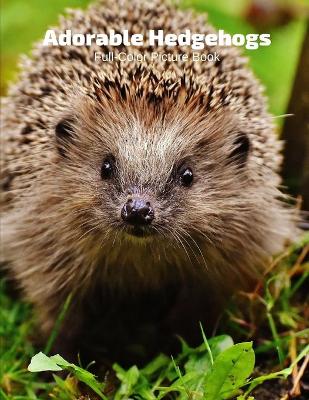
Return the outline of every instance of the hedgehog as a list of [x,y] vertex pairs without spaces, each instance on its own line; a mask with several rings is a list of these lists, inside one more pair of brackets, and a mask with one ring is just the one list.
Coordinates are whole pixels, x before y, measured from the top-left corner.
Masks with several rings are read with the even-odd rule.
[[[139,307],[143,305],[162,327],[170,326],[174,333],[182,333],[183,326],[192,326],[197,320],[210,321],[211,310],[231,293],[252,284],[261,274],[271,256],[281,251],[296,234],[295,210],[286,205],[286,197],[280,190],[280,170],[282,143],[276,136],[272,117],[268,111],[262,87],[248,67],[246,58],[234,47],[205,46],[204,55],[217,51],[220,59],[213,62],[192,61],[190,46],[161,47],[141,46],[100,46],[93,42],[90,46],[35,46],[32,55],[23,59],[19,78],[3,101],[2,123],[2,256],[8,271],[21,289],[25,299],[34,305],[44,338],[52,331],[64,301],[71,295],[72,301],[58,339],[66,349],[71,344],[76,352],[86,340],[81,332],[98,330],[99,346],[107,347],[102,334],[119,324],[121,334],[132,313],[140,324],[144,317]],[[203,16],[182,10],[166,1],[104,0],[90,5],[87,10],[69,10],[56,30],[59,34],[69,29],[82,34],[124,30],[145,35],[151,29],[179,34],[187,29],[204,34],[216,32]],[[96,62],[94,52],[143,54],[145,60]],[[188,54],[188,60],[149,60],[153,51],[175,55]],[[121,309],[125,323],[121,326]]]

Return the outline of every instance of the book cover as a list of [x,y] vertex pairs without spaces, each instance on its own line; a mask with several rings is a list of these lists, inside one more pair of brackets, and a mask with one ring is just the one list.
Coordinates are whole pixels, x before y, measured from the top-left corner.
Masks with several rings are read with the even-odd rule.
[[309,164],[308,3],[303,0],[146,0],[57,0],[46,2],[35,0],[4,0],[1,5],[1,138],[0,397],[6,400],[158,399],[251,400],[308,398],[308,338]]

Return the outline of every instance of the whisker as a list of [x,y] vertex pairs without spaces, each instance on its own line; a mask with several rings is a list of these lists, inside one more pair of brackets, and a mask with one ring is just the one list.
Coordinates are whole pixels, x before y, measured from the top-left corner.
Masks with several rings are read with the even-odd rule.
[[178,234],[167,227],[164,228],[171,234],[171,235],[175,240],[178,245],[179,249],[183,249],[191,265],[193,265],[192,262],[191,258],[186,248]]
[[[190,243],[186,238],[186,236],[188,236],[187,232],[184,231],[182,235],[181,235],[180,231],[179,233],[182,238],[185,242],[193,254],[197,262],[199,263],[199,259],[196,253],[192,247]],[[194,265],[193,262],[192,265]]]
[[211,239],[206,233],[195,227],[193,229],[198,233],[202,235],[211,245],[214,245],[213,239],[212,241]]
[[93,231],[99,228],[100,226],[100,224],[98,223],[86,231],[80,236],[79,236],[77,240],[80,241],[87,235]]
[[203,260],[206,270],[208,270],[208,266],[206,260],[202,251],[200,247],[193,237],[191,236],[193,235],[188,234],[190,238],[196,246]]

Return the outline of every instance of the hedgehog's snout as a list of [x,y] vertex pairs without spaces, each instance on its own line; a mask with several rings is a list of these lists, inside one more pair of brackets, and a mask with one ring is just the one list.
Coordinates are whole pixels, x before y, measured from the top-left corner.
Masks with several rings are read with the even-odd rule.
[[121,212],[121,216],[124,221],[129,224],[135,226],[149,225],[153,221],[154,217],[154,210],[151,205],[150,202],[140,198],[129,198],[123,206]]

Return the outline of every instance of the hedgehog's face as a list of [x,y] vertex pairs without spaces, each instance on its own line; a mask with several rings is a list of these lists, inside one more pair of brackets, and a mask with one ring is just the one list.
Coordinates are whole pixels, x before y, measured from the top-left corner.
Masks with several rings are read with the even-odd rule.
[[[169,221],[169,218],[176,219],[177,208],[170,206],[169,201],[175,192],[187,189],[193,184],[194,178],[193,172],[189,162],[183,162],[176,164],[169,168],[170,176],[162,173],[159,168],[163,165],[157,159],[159,165],[153,165],[152,171],[141,163],[136,168],[133,173],[134,164],[130,158],[124,157],[123,148],[119,148],[117,152],[119,159],[111,154],[106,156],[102,163],[100,174],[103,184],[111,186],[116,185],[122,180],[122,190],[117,191],[114,200],[116,207],[115,214],[121,222],[121,227],[125,233],[144,239],[155,234],[160,233],[160,226],[163,230],[162,219],[166,219],[163,225],[173,226],[173,221]],[[132,146],[131,150],[127,148],[125,154],[138,154],[139,150]],[[144,153],[143,163],[151,162]],[[147,171],[151,173],[147,177],[145,173]],[[118,195],[121,200],[120,202],[116,198]],[[159,152],[157,147],[155,154]],[[154,153],[151,157],[157,157]],[[160,182],[161,178],[164,183]]]
[[245,215],[248,206],[245,193],[249,186],[247,178],[247,160],[250,146],[248,136],[239,130],[221,114],[206,116],[199,112],[179,114],[179,110],[171,108],[164,116],[156,110],[144,110],[144,114],[137,118],[135,113],[114,109],[110,116],[105,109],[104,118],[97,112],[91,116],[87,114],[63,120],[56,126],[57,142],[61,159],[62,179],[66,180],[66,194],[69,186],[71,195],[65,200],[73,203],[71,208],[81,218],[80,225],[86,232],[97,233],[100,237],[123,238],[133,243],[172,242],[182,245],[191,240],[197,241],[202,238],[212,241],[219,233],[222,241],[222,231],[226,230],[227,237],[238,232],[247,215],[242,219],[239,210]]

